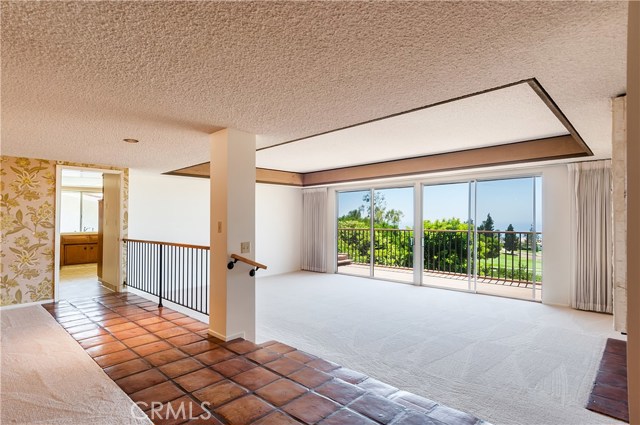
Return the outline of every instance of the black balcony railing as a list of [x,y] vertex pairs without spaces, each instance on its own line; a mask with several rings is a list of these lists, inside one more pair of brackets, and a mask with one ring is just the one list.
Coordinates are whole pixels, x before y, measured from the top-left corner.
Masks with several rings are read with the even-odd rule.
[[[542,279],[541,260],[542,232],[528,232],[456,230],[426,229],[423,238],[423,271],[447,275],[464,276],[477,271],[478,278],[498,283],[521,284],[541,283]],[[352,228],[338,228],[338,251],[342,264],[354,263],[359,264],[370,264],[371,249],[373,251],[374,265],[384,267],[413,269],[414,230],[388,229],[373,229],[373,244],[370,229]],[[477,238],[477,263],[474,249],[474,238]]]
[[392,267],[409,268],[413,268],[413,249],[414,239],[412,230],[388,229],[375,229],[374,234],[374,256],[376,263]]
[[477,231],[478,242],[477,247],[478,257],[477,272],[479,278],[504,282],[509,282],[518,284],[537,283],[542,283],[542,232],[487,231]]
[[124,239],[126,254],[126,286],[145,292],[158,298],[160,307],[165,300],[204,314],[209,314],[209,247],[205,246],[190,245],[128,239]]
[[473,249],[473,233],[469,234],[468,230],[426,230],[424,233],[424,263],[423,267],[425,271],[435,271],[443,273],[456,275],[467,274],[467,270],[469,259],[469,255]]
[[344,228],[342,229],[338,229],[338,252],[346,254],[349,259],[354,263],[363,264],[369,264],[371,252],[371,245],[370,230],[362,228]]

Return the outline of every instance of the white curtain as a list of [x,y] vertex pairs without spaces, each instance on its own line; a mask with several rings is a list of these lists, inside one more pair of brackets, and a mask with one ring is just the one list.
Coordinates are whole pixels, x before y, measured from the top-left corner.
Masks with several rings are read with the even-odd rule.
[[611,160],[569,164],[570,181],[572,188],[572,265],[571,306],[576,309],[612,313],[613,297],[613,242]]
[[327,263],[326,259],[327,255],[327,237],[326,233],[327,215],[327,188],[321,188],[319,189],[307,189],[303,190],[303,220],[302,239],[301,268],[305,270],[317,272],[326,272]]

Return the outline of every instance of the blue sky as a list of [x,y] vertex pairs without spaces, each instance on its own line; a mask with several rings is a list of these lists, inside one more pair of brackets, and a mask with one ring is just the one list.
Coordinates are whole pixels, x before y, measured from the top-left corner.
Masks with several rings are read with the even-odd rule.
[[[515,231],[528,231],[533,221],[533,178],[525,178],[485,181],[477,182],[477,218],[478,224],[486,219],[487,214],[491,213],[496,229],[505,230],[509,224],[513,224]],[[469,183],[464,183],[447,184],[426,186],[423,189],[423,209],[424,219],[432,220],[456,217],[465,222],[468,216],[469,194]],[[413,187],[403,188],[383,189],[377,190],[384,195],[388,209],[400,209],[404,214],[400,224],[401,228],[413,226]],[[363,205],[362,197],[369,191],[359,191],[355,192],[340,192],[338,199],[339,217]],[[538,231],[542,231],[541,184],[541,178],[537,177],[535,181],[536,187],[536,226]]]

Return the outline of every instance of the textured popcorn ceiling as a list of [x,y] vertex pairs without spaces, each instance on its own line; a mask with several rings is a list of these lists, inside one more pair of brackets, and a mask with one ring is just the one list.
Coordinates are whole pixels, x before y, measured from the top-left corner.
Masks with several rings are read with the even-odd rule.
[[[609,156],[611,135],[610,98],[625,91],[626,25],[627,4],[623,2],[451,2],[85,2],[2,2],[2,51],[2,153],[116,165],[165,171],[209,160],[208,133],[227,126],[258,134],[259,147],[296,139],[533,77],[547,90],[597,156]],[[443,151],[443,147],[434,139],[423,151]],[[136,146],[120,141],[126,137],[141,139]],[[282,158],[294,165],[300,154]],[[397,146],[412,142],[395,140]]]

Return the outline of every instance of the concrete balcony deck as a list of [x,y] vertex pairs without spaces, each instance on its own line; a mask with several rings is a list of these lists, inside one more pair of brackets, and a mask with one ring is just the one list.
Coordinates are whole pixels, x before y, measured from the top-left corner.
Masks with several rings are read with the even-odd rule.
[[[529,300],[541,301],[541,293],[542,285],[539,283],[535,285],[535,296],[532,289],[533,283],[528,283],[506,282],[495,279],[486,279],[478,278],[476,285],[476,292],[479,293],[520,299]],[[467,291],[473,292],[474,281],[464,276],[455,275],[451,275],[443,273],[423,272],[422,281],[422,285],[451,289]],[[374,268],[374,278],[407,283],[413,283],[413,270],[402,268],[395,268],[380,266]],[[338,273],[367,277],[370,277],[370,269],[368,265],[356,264],[351,264],[338,267]]]

